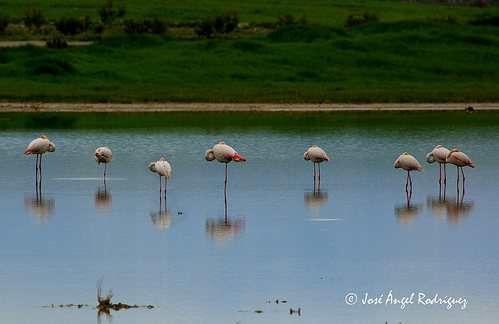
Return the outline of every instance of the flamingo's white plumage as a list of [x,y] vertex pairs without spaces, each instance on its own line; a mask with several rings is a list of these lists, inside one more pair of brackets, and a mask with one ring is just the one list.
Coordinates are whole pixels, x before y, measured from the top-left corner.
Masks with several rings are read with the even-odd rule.
[[309,160],[313,162],[314,164],[314,182],[315,184],[316,174],[315,165],[318,164],[319,172],[318,178],[320,183],[321,176],[320,175],[320,163],[324,161],[329,162],[330,160],[329,158],[324,151],[324,150],[319,147],[315,145],[314,145],[308,149],[304,154],[303,156],[305,160]]
[[406,191],[407,191],[408,184],[410,183],[411,190],[412,192],[412,180],[410,175],[410,171],[419,171],[424,173],[424,169],[414,157],[406,152],[403,153],[403,154],[398,157],[394,164],[395,169],[396,168],[401,168],[406,171],[407,171],[408,175],[407,174]]
[[221,143],[214,145],[213,149],[208,149],[205,153],[205,159],[208,161],[212,161],[216,159],[218,162],[226,164],[225,173],[225,188],[224,192],[226,195],[227,177],[227,166],[229,162],[233,161],[237,162],[241,162],[241,163],[246,161],[246,159],[242,157],[231,147],[223,142],[219,142]]
[[440,174],[439,183],[441,183],[441,176],[442,164],[444,167],[444,183],[446,183],[446,160],[448,153],[449,155],[449,150],[444,147],[441,145],[437,145],[431,152],[427,154],[426,159],[427,162],[430,163],[438,162],[439,164],[440,170]]
[[43,134],[41,137],[34,140],[30,143],[24,153],[24,155],[35,154],[37,155],[35,170],[36,170],[36,177],[38,174],[38,168],[40,171],[40,177],[41,175],[41,164],[42,154],[43,154],[48,151],[49,152],[54,152],[56,147],[53,143],[49,141],[47,137]]
[[104,146],[106,147],[101,147],[97,148],[94,155],[94,159],[98,164],[103,163],[105,164],[104,177],[105,179],[107,165],[112,159],[113,156],[111,151],[108,146]]
[[239,162],[244,162],[247,160],[238,155],[238,154],[233,148],[223,142],[219,142],[221,143],[214,145],[213,149],[210,149],[205,152],[205,159],[208,161],[212,161],[215,159],[221,163],[228,163],[232,161]]
[[452,149],[448,154],[446,158],[446,162],[449,163],[453,164],[457,166],[458,174],[457,181],[459,181],[459,168],[461,168],[462,175],[463,177],[463,182],[465,179],[463,168],[464,166],[468,166],[474,168],[476,168],[474,164],[468,156],[464,153],[456,149]]
[[167,179],[171,179],[171,165],[163,158],[162,157],[159,161],[155,162],[151,162],[149,165],[149,169],[153,172],[157,173],[159,175],[160,183],[160,193],[161,191],[161,177],[164,176],[165,178],[165,188],[164,190],[166,194]]

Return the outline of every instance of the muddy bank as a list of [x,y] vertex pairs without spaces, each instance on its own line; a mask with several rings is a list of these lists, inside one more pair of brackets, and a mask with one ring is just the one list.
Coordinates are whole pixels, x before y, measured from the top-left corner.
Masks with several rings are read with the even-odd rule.
[[427,110],[499,110],[499,103],[385,103],[363,104],[267,104],[251,103],[243,104],[223,103],[164,103],[142,104],[138,103],[134,104],[90,103],[83,104],[75,103],[0,103],[0,112],[169,112],[192,111],[273,111],[277,112],[290,111],[404,111]]
[[[47,41],[30,40],[26,40],[24,41],[0,41],[0,47],[18,47],[28,45],[38,46],[42,47],[47,45]],[[93,42],[91,41],[68,41],[67,44],[69,46],[87,46],[93,44]]]

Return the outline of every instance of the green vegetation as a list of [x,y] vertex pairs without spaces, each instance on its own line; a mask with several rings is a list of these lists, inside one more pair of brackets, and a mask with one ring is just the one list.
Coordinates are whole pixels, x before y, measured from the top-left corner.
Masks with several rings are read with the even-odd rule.
[[[146,1],[126,0],[114,0],[114,7],[127,9],[125,17],[134,19],[153,18],[159,15],[173,22],[195,21],[200,22],[208,16],[215,16],[230,10],[237,12],[241,22],[251,24],[264,24],[277,22],[278,18],[288,13],[299,19],[305,14],[309,22],[315,23],[326,26],[339,26],[345,23],[349,15],[361,16],[366,12],[377,14],[384,22],[394,22],[408,20],[424,20],[429,17],[454,16],[458,17],[463,21],[468,21],[474,19],[476,15],[485,12],[479,7],[470,8],[463,6],[424,5],[399,1],[356,0],[347,1],[329,0],[311,0],[307,1],[291,0],[266,1],[260,0],[251,1],[239,0],[230,1],[220,0],[201,1],[197,0],[150,0]],[[6,12],[12,17],[23,17],[26,9],[41,9],[48,20],[73,17],[83,17],[89,13],[94,21],[99,18],[98,7],[105,4],[106,0],[5,0],[0,3],[0,12]],[[484,0],[488,2],[497,4],[497,0]]]
[[[42,3],[25,0],[12,1],[0,3],[0,13],[4,10],[5,21],[19,21],[26,13],[52,21],[52,26],[66,35],[44,36],[48,31],[33,24],[31,33],[42,39],[47,38],[50,48],[29,46],[17,48],[0,48],[0,101],[91,102],[155,102],[174,101],[215,102],[489,102],[499,102],[499,30],[496,25],[499,12],[497,7],[433,6],[410,3],[357,0],[348,3],[313,0],[306,3],[291,0],[274,2],[230,2],[231,8],[219,0],[202,4],[192,0],[168,2],[153,0],[143,3],[128,0],[98,1],[48,0]],[[85,47],[65,47],[66,39],[97,39],[93,45]],[[16,39],[16,30],[11,25],[0,39]]]

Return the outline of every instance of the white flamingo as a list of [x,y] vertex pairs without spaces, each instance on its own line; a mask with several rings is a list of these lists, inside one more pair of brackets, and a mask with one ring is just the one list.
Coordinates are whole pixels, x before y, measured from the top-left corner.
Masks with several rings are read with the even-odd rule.
[[305,160],[309,160],[313,162],[314,164],[314,183],[315,185],[316,173],[316,164],[318,164],[318,169],[319,173],[318,177],[319,183],[321,178],[320,171],[320,163],[324,161],[329,162],[330,160],[329,158],[323,150],[315,145],[314,145],[308,149],[304,154],[303,156]]
[[165,186],[164,191],[166,195],[167,179],[171,179],[171,165],[163,158],[162,157],[159,161],[155,162],[151,162],[149,165],[149,169],[153,172],[157,173],[159,175],[160,189],[159,189],[161,193],[162,188],[161,187],[161,177],[164,176],[165,178]]
[[444,184],[446,184],[446,163],[447,163],[446,159],[448,154],[449,154],[449,150],[444,147],[441,145],[437,145],[431,152],[427,154],[426,159],[427,162],[430,163],[438,162],[439,164],[440,170],[440,174],[439,183],[441,183],[441,175],[442,165],[443,163],[444,171]]
[[401,168],[406,171],[408,172],[406,186],[406,192],[409,183],[410,181],[411,194],[412,192],[412,180],[410,175],[410,171],[419,171],[424,173],[424,169],[414,157],[406,152],[403,153],[403,154],[398,157],[394,164],[395,169],[396,168]]
[[40,180],[41,178],[41,165],[42,155],[46,152],[54,152],[56,147],[53,143],[49,141],[45,135],[42,135],[41,137],[34,140],[30,143],[24,153],[24,155],[33,154],[37,155],[35,168],[36,172],[36,178],[38,178],[38,170],[40,170]]
[[462,175],[463,179],[463,184],[465,180],[465,178],[463,168],[464,166],[468,166],[474,168],[475,168],[475,166],[469,157],[464,153],[463,153],[456,149],[452,149],[448,154],[446,160],[447,163],[449,163],[453,164],[457,166],[457,180],[459,183],[459,168],[461,168]]
[[111,151],[108,146],[104,146],[106,147],[101,147],[97,148],[94,155],[94,159],[98,164],[103,163],[105,164],[104,174],[104,178],[105,180],[107,164],[111,161],[112,157],[113,156]]
[[242,162],[240,163],[247,161],[243,157],[239,156],[237,152],[231,147],[227,145],[223,142],[219,142],[221,143],[214,145],[213,149],[210,149],[205,152],[205,159],[208,161],[212,161],[215,159],[221,163],[225,163],[226,166],[225,171],[225,188],[224,192],[226,195],[227,177],[227,166],[229,162],[233,161],[238,162]]

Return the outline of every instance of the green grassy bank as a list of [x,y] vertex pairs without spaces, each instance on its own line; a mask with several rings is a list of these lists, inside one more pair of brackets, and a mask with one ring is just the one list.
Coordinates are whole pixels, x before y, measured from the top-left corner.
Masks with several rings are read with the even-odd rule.
[[[395,22],[409,20],[425,20],[431,17],[453,16],[460,22],[472,20],[478,15],[494,9],[493,7],[486,8],[468,7],[461,5],[441,5],[443,1],[434,0],[437,5],[430,5],[418,4],[412,1],[350,0],[346,1],[334,0],[278,0],[274,1],[256,0],[208,0],[149,0],[145,1],[137,0],[113,0],[115,7],[122,7],[126,9],[126,14],[124,18],[152,18],[160,16],[172,22],[201,21],[209,15],[213,17],[228,10],[236,11],[242,23],[253,24],[266,24],[278,21],[278,17],[288,13],[299,20],[304,14],[309,22],[326,26],[342,26],[350,14],[359,16],[366,12],[377,14],[384,22]],[[82,17],[88,14],[95,20],[99,19],[98,8],[108,0],[5,0],[0,2],[0,13],[5,12],[13,19],[20,18],[25,14],[25,10],[42,10],[46,19],[51,20],[67,17]],[[485,2],[497,5],[497,0],[485,0]],[[462,4],[470,1],[464,0]]]
[[[472,8],[453,6],[434,6],[393,2],[363,1],[358,0],[341,6],[338,1],[327,7],[324,1],[312,1],[308,6],[298,5],[298,1],[283,1],[272,4],[235,2],[241,21],[270,21],[270,11],[277,16],[287,8],[298,17],[306,12],[308,22],[316,24],[286,26],[271,31],[264,37],[188,39],[166,35],[120,35],[103,38],[88,47],[53,49],[25,46],[18,48],[0,48],[0,101],[84,102],[261,102],[276,103],[308,102],[499,102],[499,28],[491,25],[475,25],[470,23],[485,14],[498,14],[497,8]],[[155,12],[163,12],[170,19],[202,19],[205,15],[220,13],[211,5],[197,12],[192,6],[182,11],[174,2],[161,11],[159,7],[164,2],[152,1],[141,10],[133,6],[139,2],[125,1],[130,16],[150,16]],[[348,28],[343,27],[344,20],[336,24],[334,17],[347,17],[347,13],[374,10],[380,16],[379,21]],[[68,1],[66,6],[56,6],[52,15],[68,14],[68,7],[77,12],[93,9],[98,3],[90,1],[87,7]],[[456,13],[456,19],[437,21],[427,19],[445,14]],[[336,10],[342,14],[332,14]]]

